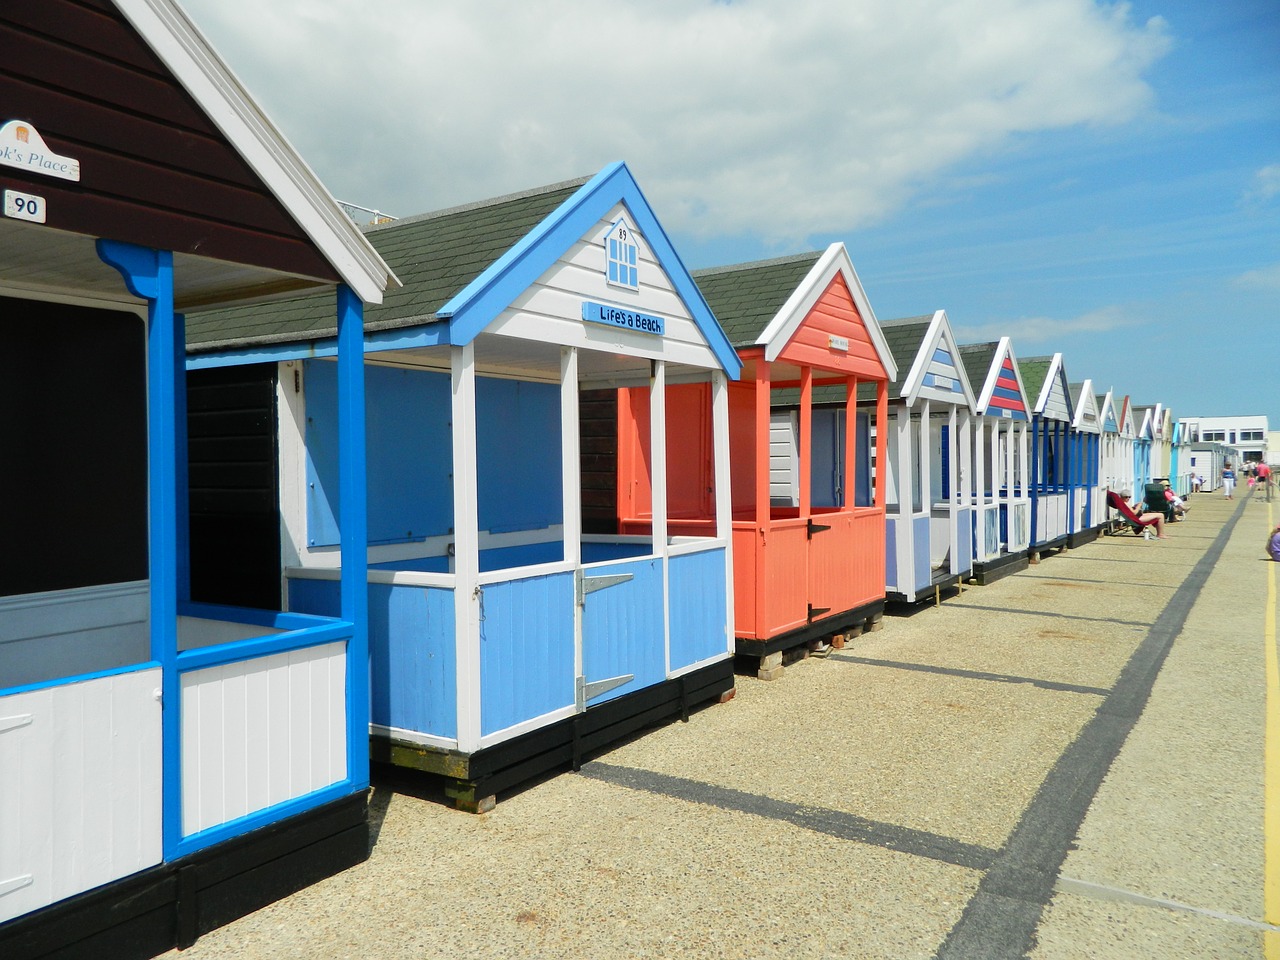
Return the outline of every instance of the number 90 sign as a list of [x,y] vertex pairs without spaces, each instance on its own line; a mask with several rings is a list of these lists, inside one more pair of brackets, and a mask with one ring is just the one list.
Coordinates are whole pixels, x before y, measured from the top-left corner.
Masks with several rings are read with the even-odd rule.
[[4,215],[11,218],[40,223],[46,223],[45,199],[41,197],[10,190],[4,190]]

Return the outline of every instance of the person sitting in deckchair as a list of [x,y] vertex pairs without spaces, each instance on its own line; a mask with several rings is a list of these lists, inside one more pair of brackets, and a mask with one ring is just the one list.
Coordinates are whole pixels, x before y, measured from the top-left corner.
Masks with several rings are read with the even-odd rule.
[[1168,539],[1164,532],[1164,525],[1166,521],[1166,514],[1149,509],[1145,501],[1134,498],[1129,505],[1136,517],[1136,520],[1143,525],[1154,525],[1158,539]]

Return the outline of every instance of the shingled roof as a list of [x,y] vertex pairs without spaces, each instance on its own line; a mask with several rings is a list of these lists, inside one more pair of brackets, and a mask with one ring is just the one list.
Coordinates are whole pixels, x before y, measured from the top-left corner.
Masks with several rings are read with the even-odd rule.
[[959,350],[962,362],[969,378],[970,384],[975,397],[980,398],[999,346],[997,341],[983,343],[960,345]]
[[1050,367],[1053,358],[1045,355],[1040,357],[1020,358],[1018,362],[1020,371],[1030,406],[1034,408],[1037,403]]
[[[366,236],[404,285],[388,291],[382,304],[366,306],[365,329],[372,331],[437,322],[436,312],[591,179],[584,177],[497,198],[364,228]],[[308,339],[322,339],[336,335],[333,298],[327,295],[190,315],[187,322],[187,345],[192,352],[239,348]]]
[[750,346],[755,342],[821,257],[821,251],[786,257],[694,271],[692,275],[717,320],[735,348]]

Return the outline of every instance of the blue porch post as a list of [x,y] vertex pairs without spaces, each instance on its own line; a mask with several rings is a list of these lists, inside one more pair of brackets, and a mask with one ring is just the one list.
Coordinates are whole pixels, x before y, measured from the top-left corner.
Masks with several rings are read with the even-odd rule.
[[363,303],[345,283],[337,288],[338,358],[338,400],[341,587],[341,617],[353,625],[347,658],[347,742],[348,776],[356,789],[364,789],[369,784],[369,694],[367,550],[368,545]]
[[174,313],[172,253],[100,238],[95,245],[100,259],[120,272],[130,293],[148,302],[148,479],[150,630],[151,658],[162,667],[163,847],[165,860],[171,859],[181,838],[180,689],[177,665],[177,622],[180,591],[187,587],[188,554],[185,494],[186,413],[185,408],[185,340],[181,319]]

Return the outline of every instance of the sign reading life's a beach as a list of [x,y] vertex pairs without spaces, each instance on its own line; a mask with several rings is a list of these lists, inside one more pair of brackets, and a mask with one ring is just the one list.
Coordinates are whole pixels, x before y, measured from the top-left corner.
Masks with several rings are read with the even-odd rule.
[[618,307],[585,300],[582,305],[582,316],[585,321],[593,322],[654,335],[661,336],[665,333],[665,322],[664,318]]

